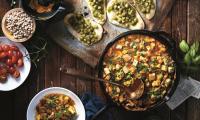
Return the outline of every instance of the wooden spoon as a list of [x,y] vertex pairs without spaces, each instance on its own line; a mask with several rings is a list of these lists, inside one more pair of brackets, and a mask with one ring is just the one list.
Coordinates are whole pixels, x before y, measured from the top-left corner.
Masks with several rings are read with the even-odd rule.
[[142,80],[138,79],[136,79],[132,85],[128,87],[118,83],[107,80],[106,80],[99,78],[88,75],[85,73],[72,69],[69,68],[65,69],[61,67],[60,70],[62,72],[69,75],[85,79],[94,80],[102,82],[111,84],[119,87],[123,89],[129,94],[131,100],[132,99],[138,99],[143,95],[144,89],[144,84]]

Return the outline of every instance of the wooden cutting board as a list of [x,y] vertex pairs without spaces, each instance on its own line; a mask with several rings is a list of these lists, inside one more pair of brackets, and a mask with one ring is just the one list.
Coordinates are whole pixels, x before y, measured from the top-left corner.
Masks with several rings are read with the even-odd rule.
[[[107,21],[103,26],[105,33],[102,40],[94,45],[92,46],[85,46],[75,39],[68,31],[65,27],[64,23],[62,18],[60,21],[49,25],[47,31],[47,32],[53,40],[66,50],[76,56],[80,58],[85,62],[91,66],[94,67],[97,65],[102,52],[108,43],[112,41],[112,39],[116,37],[118,35],[123,32],[127,31],[129,30],[125,29],[115,26],[111,24]],[[163,21],[166,17],[167,15],[170,11],[175,1],[176,0],[157,0],[157,7],[155,15],[152,20],[144,20],[146,25],[145,29],[155,31],[159,30],[160,27]],[[86,5],[85,0],[72,0],[67,2],[73,7],[75,11],[84,12],[89,12],[88,8],[85,8]],[[90,17],[90,13],[89,15],[86,17]],[[67,7],[70,8],[72,7]]]

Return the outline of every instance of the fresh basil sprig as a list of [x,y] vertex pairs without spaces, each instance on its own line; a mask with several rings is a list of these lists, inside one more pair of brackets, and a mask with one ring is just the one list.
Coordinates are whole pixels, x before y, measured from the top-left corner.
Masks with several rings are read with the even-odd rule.
[[189,51],[189,46],[185,40],[182,40],[179,45],[180,50],[185,53]]
[[185,53],[184,56],[184,63],[188,65],[194,64],[195,65],[200,65],[200,58],[199,45],[200,43],[197,41],[195,41],[190,47],[188,44],[185,40],[182,40],[179,45],[180,50],[184,53]]

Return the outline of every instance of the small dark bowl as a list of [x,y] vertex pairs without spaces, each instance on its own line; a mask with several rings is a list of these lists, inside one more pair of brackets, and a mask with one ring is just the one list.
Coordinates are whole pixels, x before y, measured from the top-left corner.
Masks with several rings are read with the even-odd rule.
[[[114,38],[107,46],[104,50],[99,61],[98,67],[99,73],[99,77],[102,78],[103,74],[103,65],[104,57],[107,52],[112,45],[117,41],[126,36],[131,35],[137,34],[142,35],[149,36],[153,38],[154,38],[159,41],[166,46],[168,51],[172,58],[175,62],[176,66],[176,78],[173,84],[169,90],[168,91],[166,95],[163,99],[159,101],[152,107],[148,108],[144,110],[143,111],[147,111],[152,110],[158,107],[160,107],[169,100],[175,91],[177,87],[179,82],[180,72],[179,73],[180,69],[177,60],[176,42],[166,33],[161,31],[157,32],[155,32],[144,30],[131,30],[133,31],[128,31],[121,34]],[[120,106],[113,102],[112,98],[111,98],[105,90],[105,86],[104,83],[100,82],[100,85],[106,96],[108,100],[109,104],[119,107],[126,110],[128,110],[123,107],[124,106]],[[141,112],[141,111],[137,111],[137,112]]]
[[37,10],[32,9],[29,4],[30,2],[30,0],[22,0],[21,3],[21,5],[25,12],[37,20],[47,20],[53,17],[59,12],[65,10],[65,7],[63,6],[63,2],[62,0],[54,5],[52,10],[51,12],[39,13],[35,11]]

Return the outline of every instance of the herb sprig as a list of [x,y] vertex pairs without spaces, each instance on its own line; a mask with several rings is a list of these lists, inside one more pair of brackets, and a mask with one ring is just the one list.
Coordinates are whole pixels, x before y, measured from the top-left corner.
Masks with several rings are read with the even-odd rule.
[[35,35],[35,36],[32,37],[30,41],[31,42],[29,42],[26,44],[25,45],[28,51],[29,51],[29,56],[30,54],[31,61],[35,66],[37,69],[37,64],[43,59],[47,56],[48,52],[47,50],[48,44],[47,39],[43,38],[45,37]]
[[198,41],[196,41],[192,44],[190,45],[184,40],[182,40],[179,45],[180,50],[184,53],[184,61],[183,59],[184,63],[188,66],[193,65],[200,65],[200,51],[199,46],[200,48],[199,44],[200,44]]

